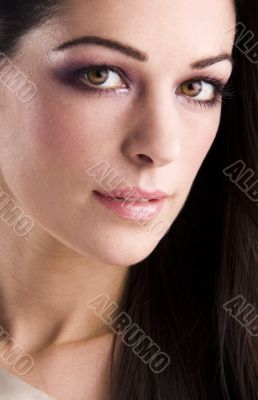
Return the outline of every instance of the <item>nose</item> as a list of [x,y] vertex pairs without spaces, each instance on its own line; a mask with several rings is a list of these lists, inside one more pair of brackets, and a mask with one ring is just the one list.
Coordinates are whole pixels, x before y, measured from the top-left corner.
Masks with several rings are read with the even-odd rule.
[[142,99],[135,101],[129,123],[130,128],[127,132],[126,138],[123,144],[123,150],[126,155],[131,161],[140,165],[151,165],[154,167],[160,167],[166,165],[175,161],[181,155],[180,131],[179,116],[175,108],[173,101],[172,92],[168,87],[164,87],[162,91],[160,87],[149,91]]

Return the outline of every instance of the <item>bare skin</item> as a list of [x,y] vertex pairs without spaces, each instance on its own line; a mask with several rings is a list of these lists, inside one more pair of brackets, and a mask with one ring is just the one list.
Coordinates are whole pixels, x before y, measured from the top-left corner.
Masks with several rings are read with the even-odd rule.
[[80,342],[66,344],[53,347],[49,346],[42,351],[36,354],[32,354],[35,364],[31,371],[24,376],[20,376],[13,367],[6,364],[6,362],[0,359],[0,366],[8,370],[22,380],[52,397],[56,399],[66,400],[87,398],[97,400],[110,400],[109,394],[110,386],[109,374],[110,372],[111,350],[113,337],[111,333],[109,334],[103,334],[88,340],[84,340]]
[[[17,236],[7,224],[0,222],[0,315],[1,325],[36,361],[36,367],[22,379],[59,400],[83,399],[102,400],[108,391],[108,375],[113,332],[86,304],[101,293],[107,293],[112,300],[119,303],[122,295],[129,267],[147,257],[158,244],[162,236],[151,235],[136,222],[125,220],[108,211],[93,199],[92,192],[101,188],[85,171],[104,159],[130,183],[151,190],[161,189],[170,195],[159,216],[170,227],[184,205],[198,171],[216,136],[221,114],[221,104],[205,108],[186,100],[186,94],[175,95],[176,90],[183,82],[201,76],[219,78],[225,85],[233,71],[230,61],[225,59],[199,70],[189,67],[192,62],[220,54],[232,54],[234,31],[226,33],[235,23],[235,14],[232,0],[207,1],[155,0],[130,0],[125,3],[113,0],[88,2],[81,0],[70,0],[70,9],[62,16],[57,16],[24,37],[19,54],[14,59],[14,63],[37,85],[38,93],[29,103],[22,103],[4,85],[0,86],[0,128],[2,132],[0,150],[0,186],[36,222],[33,230],[24,237]],[[98,97],[61,80],[61,71],[67,71],[73,62],[79,69],[89,64],[107,63],[118,67],[133,78],[132,91],[125,93]],[[95,45],[80,45],[60,53],[53,50],[63,43],[85,35],[98,36],[118,40],[140,49],[149,55],[145,64],[114,50]],[[198,98],[200,103],[211,96],[213,86],[206,84]],[[117,74],[115,79],[109,81],[109,86],[122,86],[122,77]],[[146,158],[139,158],[137,154],[144,154]],[[2,360],[3,367],[11,370]]]

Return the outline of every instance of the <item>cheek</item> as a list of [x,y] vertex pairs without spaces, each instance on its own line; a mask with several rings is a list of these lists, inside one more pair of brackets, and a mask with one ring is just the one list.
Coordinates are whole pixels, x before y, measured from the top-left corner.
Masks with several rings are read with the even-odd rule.
[[109,157],[111,149],[117,148],[113,140],[107,140],[107,135],[114,131],[114,119],[107,115],[102,118],[96,113],[92,112],[92,107],[83,107],[77,103],[76,106],[49,99],[49,101],[43,96],[38,96],[27,104],[11,102],[6,115],[2,115],[0,125],[4,133],[1,138],[1,169],[9,188],[20,204],[37,214],[39,207],[42,210],[50,205],[54,207],[57,200],[62,198],[65,204],[71,205],[87,193],[87,187],[92,187],[92,180],[87,172],[88,168]]
[[203,118],[201,123],[198,124],[196,129],[197,133],[195,151],[194,156],[201,165],[211,147],[216,137],[218,131],[220,120],[221,113],[221,109],[219,106],[216,110]]
[[100,122],[99,118],[91,112],[89,108],[84,109],[82,113],[69,107],[66,108],[61,106],[57,108],[50,107],[43,110],[39,108],[36,112],[39,117],[34,126],[34,139],[43,154],[49,155],[52,159],[61,160],[72,165],[74,162],[84,164],[87,160],[90,162],[96,159],[106,147],[103,148],[103,143],[107,135],[107,130],[112,129],[106,123]]
[[184,179],[182,179],[181,184],[185,189],[189,190],[199,170],[211,147],[216,137],[220,121],[220,114],[221,116],[220,108],[219,108],[213,112],[203,112],[203,115],[200,114],[198,119],[191,121],[191,128],[188,127],[188,131],[187,135],[184,135],[182,148],[183,148],[181,160],[181,167],[183,172]]
[[99,103],[92,101],[85,101],[85,99],[80,102],[70,101],[62,101],[62,95],[59,102],[49,102],[45,96],[42,96],[34,106],[30,116],[31,120],[29,129],[30,143],[33,143],[32,158],[37,152],[38,156],[37,162],[43,164],[52,166],[49,176],[55,174],[55,179],[63,180],[63,187],[68,186],[72,187],[75,192],[82,188],[92,185],[92,179],[87,172],[88,169],[104,160],[110,161],[114,161],[119,147],[119,134],[118,119],[114,112],[114,106],[112,114],[107,106],[100,109]]

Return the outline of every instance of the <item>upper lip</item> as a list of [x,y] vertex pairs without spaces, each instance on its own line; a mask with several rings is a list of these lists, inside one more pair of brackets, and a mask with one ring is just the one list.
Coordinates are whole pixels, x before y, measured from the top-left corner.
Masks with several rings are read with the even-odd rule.
[[160,199],[165,198],[169,196],[168,194],[160,190],[152,191],[152,192],[144,190],[138,187],[134,186],[135,187],[126,187],[109,191],[97,191],[102,195],[108,197],[118,197],[126,199],[126,198],[145,199],[153,200],[156,199]]

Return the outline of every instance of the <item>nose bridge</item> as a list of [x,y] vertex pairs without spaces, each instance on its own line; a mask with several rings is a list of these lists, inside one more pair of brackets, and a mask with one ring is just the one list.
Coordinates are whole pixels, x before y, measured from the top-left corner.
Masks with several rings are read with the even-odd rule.
[[140,100],[140,106],[138,103],[138,112],[136,114],[134,127],[137,139],[136,146],[137,153],[145,155],[152,159],[153,163],[161,165],[172,162],[179,156],[181,151],[179,129],[179,117],[173,103],[172,90],[168,85],[151,85],[153,86],[148,88]]
[[174,127],[176,122],[173,118],[176,118],[176,113],[173,107],[172,94],[172,90],[160,86],[149,90],[146,96],[143,107],[145,109],[143,121],[145,133],[153,136],[153,139],[157,138],[161,143],[168,140],[172,138],[174,130],[172,127]]

